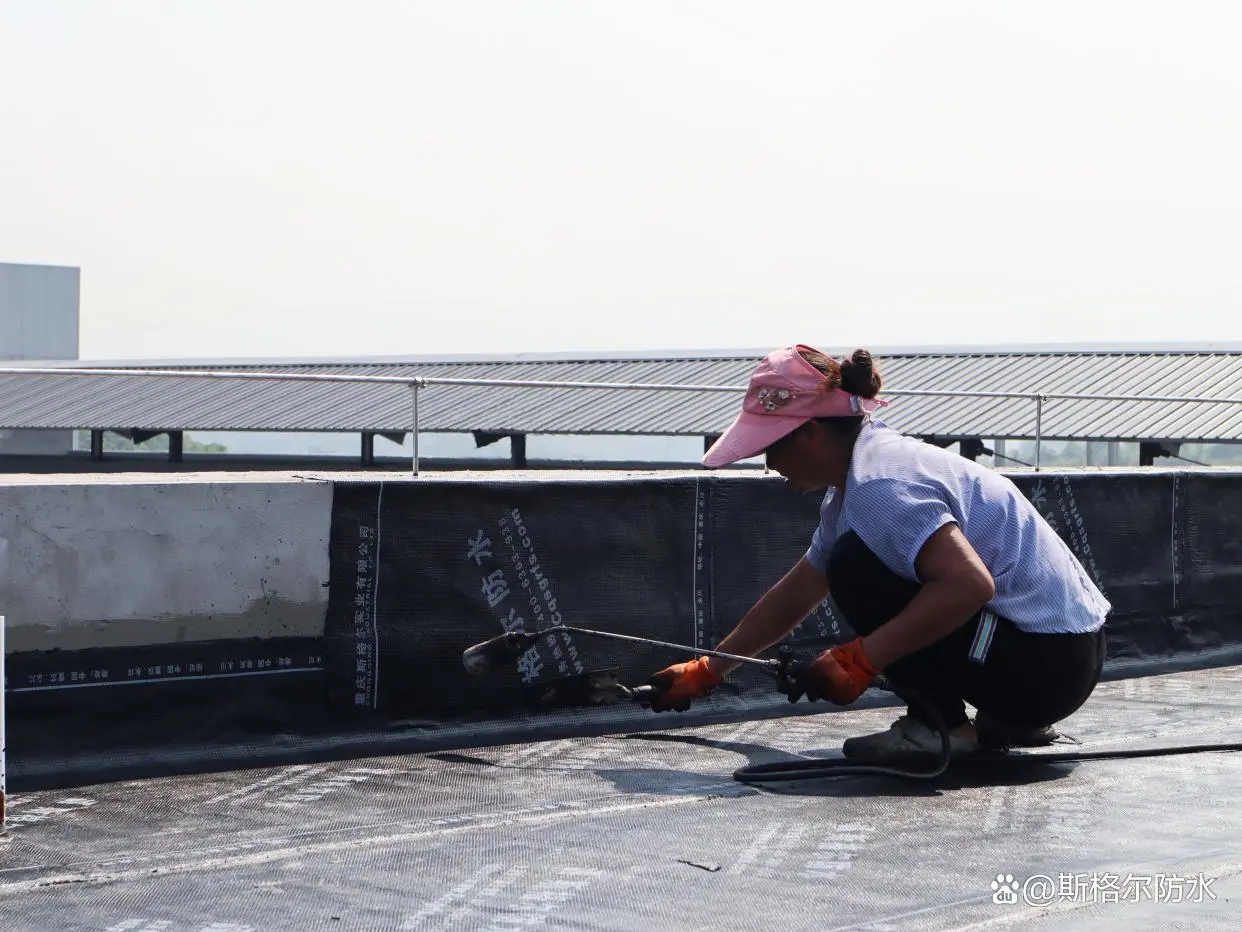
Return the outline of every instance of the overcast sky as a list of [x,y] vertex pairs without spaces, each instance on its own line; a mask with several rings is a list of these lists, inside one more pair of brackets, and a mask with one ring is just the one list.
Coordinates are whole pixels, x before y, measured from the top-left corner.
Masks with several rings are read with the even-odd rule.
[[467,2],[73,2],[0,0],[0,260],[81,266],[83,357],[393,354],[773,346],[798,340],[834,347],[1008,342],[1242,340],[1242,4],[1194,2],[701,2]]

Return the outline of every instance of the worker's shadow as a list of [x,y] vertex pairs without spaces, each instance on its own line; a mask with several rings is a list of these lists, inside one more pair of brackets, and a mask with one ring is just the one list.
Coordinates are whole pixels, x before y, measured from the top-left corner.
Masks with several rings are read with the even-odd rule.
[[[1072,762],[1042,762],[1032,755],[989,754],[953,761],[945,772],[934,778],[905,778],[892,775],[843,772],[811,776],[803,780],[765,783],[738,782],[771,793],[786,795],[843,797],[876,797],[880,796],[933,797],[948,791],[987,787],[1032,785],[1065,778],[1072,773],[1076,765]],[[810,750],[800,754],[791,754],[765,745],[710,739],[699,736],[656,733],[636,733],[617,737],[623,740],[670,743],[730,752],[746,759],[714,773],[656,768],[622,768],[593,770],[597,775],[612,782],[619,791],[636,793],[693,792],[697,786],[718,785],[722,777],[732,777],[739,768],[774,763],[804,764],[808,759],[845,761],[839,750]],[[913,764],[908,767],[914,770],[928,765]]]

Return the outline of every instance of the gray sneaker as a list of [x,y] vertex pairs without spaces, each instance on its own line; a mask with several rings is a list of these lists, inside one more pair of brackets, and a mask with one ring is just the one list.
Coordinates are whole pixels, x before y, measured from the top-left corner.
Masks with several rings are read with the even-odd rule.
[[[886,731],[847,739],[842,746],[843,755],[848,759],[869,763],[885,763],[904,760],[937,757],[941,754],[941,738],[939,733],[907,714],[902,716]],[[978,749],[978,743],[973,739],[950,736],[951,757],[955,759],[972,753]]]

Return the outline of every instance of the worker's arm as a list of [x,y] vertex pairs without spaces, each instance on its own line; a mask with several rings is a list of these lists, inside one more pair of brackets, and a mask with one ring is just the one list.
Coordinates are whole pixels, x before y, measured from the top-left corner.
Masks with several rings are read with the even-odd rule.
[[942,638],[963,625],[995,596],[995,582],[989,571],[956,523],[948,523],[930,536],[915,559],[915,567],[923,587],[901,612],[861,640],[861,646],[872,666],[880,671],[893,662]]
[[[815,607],[827,597],[829,590],[825,574],[803,557],[755,603],[738,624],[714,649],[745,656],[755,656],[784,638],[813,611]],[[710,656],[706,661],[713,672],[722,677],[738,666],[738,662]]]
[[787,692],[793,702],[804,692],[810,700],[827,699],[839,705],[851,704],[866,690],[876,675],[891,663],[942,638],[963,625],[994,597],[994,579],[955,522],[944,525],[925,542],[915,560],[916,571],[923,584],[921,589],[902,611],[870,634],[826,651],[799,672]]

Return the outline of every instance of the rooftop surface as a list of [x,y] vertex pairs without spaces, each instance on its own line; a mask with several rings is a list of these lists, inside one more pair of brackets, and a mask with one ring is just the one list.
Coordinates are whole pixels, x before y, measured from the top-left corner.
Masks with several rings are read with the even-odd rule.
[[[447,929],[731,930],[996,929],[1236,929],[1242,895],[1242,808],[1233,801],[1242,782],[1242,754],[1218,753],[1052,764],[1013,759],[956,766],[933,784],[858,775],[757,789],[731,779],[736,767],[793,755],[830,756],[849,735],[888,727],[894,708],[818,709],[818,713],[687,727],[687,719],[660,716],[662,731],[650,731],[652,713],[635,710],[607,735],[511,743],[487,734],[455,750],[403,753],[20,793],[11,799],[10,829],[0,841],[0,926],[8,932],[222,932]],[[1061,726],[1089,751],[1239,740],[1242,666],[1103,682],[1085,708]],[[997,877],[1012,893],[1016,902],[998,902]]]

